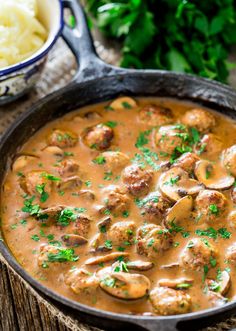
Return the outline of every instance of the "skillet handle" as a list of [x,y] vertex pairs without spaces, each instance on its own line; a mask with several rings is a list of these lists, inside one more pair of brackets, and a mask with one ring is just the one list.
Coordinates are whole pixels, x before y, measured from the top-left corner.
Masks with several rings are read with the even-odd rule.
[[64,8],[69,8],[72,12],[75,18],[75,27],[70,28],[66,23],[62,32],[62,36],[65,41],[72,51],[76,58],[79,67],[77,72],[73,80],[77,82],[77,83],[95,79],[100,77],[104,77],[110,75],[116,74],[123,71],[123,70],[107,64],[100,59],[97,54],[93,42],[93,40],[88,27],[86,17],[83,9],[81,5],[78,0],[63,0],[62,2]]

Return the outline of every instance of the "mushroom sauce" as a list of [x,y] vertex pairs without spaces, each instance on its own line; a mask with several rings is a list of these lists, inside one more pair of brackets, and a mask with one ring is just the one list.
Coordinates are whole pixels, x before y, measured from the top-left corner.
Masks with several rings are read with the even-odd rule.
[[231,119],[193,104],[169,99],[145,98],[135,99],[122,97],[113,101],[87,107],[70,113],[48,124],[31,137],[20,150],[6,176],[2,190],[1,211],[4,239],[19,263],[37,280],[61,295],[93,307],[120,313],[154,315],[169,315],[185,313],[222,305],[235,298],[236,290],[236,245],[235,241],[236,227],[236,189],[235,185],[236,169],[236,123]]

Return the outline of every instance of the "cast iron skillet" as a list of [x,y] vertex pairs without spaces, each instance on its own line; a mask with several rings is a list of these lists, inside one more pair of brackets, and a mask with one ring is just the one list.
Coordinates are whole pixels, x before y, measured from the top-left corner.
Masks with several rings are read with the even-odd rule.
[[[82,9],[76,0],[65,0],[64,6],[70,8],[75,14],[77,23],[76,28],[71,31],[68,26],[64,27],[63,36],[75,55],[79,65],[79,69],[73,81],[66,87],[48,96],[37,103],[27,112],[17,120],[3,136],[0,143],[0,180],[3,181],[4,175],[19,147],[25,142],[39,129],[50,121],[67,113],[76,108],[114,98],[120,95],[171,97],[192,101],[214,109],[228,116],[236,118],[236,92],[231,88],[215,82],[193,76],[163,71],[145,70],[123,70],[106,64],[97,57]],[[0,251],[11,266],[20,275],[40,293],[63,307],[68,313],[73,314],[82,321],[103,328],[115,330],[145,330],[154,331],[193,330],[213,323],[229,316],[236,311],[236,302],[229,303],[222,307],[207,310],[188,314],[167,317],[139,316],[112,313],[92,308],[68,299],[43,286],[30,276],[18,263],[12,255],[4,241],[0,241]]]

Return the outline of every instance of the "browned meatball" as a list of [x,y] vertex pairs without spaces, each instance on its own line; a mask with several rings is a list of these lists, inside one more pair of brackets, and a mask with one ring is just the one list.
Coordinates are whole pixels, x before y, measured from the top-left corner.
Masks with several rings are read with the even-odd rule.
[[150,104],[145,106],[140,110],[139,115],[139,121],[143,123],[147,124],[151,126],[159,126],[169,124],[173,121],[173,115],[171,109],[162,107],[157,105]]
[[75,146],[78,140],[78,138],[76,134],[72,132],[67,130],[67,131],[56,129],[58,130],[55,130],[49,135],[48,140],[48,144],[52,146],[57,146],[61,148],[71,147]]
[[59,174],[63,177],[69,177],[77,174],[79,169],[79,165],[72,159],[65,159],[65,160],[61,162],[58,170]]
[[222,149],[223,144],[221,139],[219,137],[212,133],[208,133],[210,134],[205,134],[197,145],[195,149],[196,153],[200,155],[210,157],[219,153]]
[[113,139],[114,135],[113,129],[103,124],[99,124],[94,126],[93,126],[86,129],[83,134],[83,140],[86,145],[91,148],[94,149],[101,151],[106,149],[109,148]]
[[128,245],[132,243],[133,238],[135,231],[135,223],[132,221],[120,221],[122,222],[118,222],[112,225],[110,229],[108,230],[107,235],[108,240],[111,240],[113,246],[117,246]]
[[228,171],[235,177],[236,177],[236,145],[234,145],[224,151],[222,157],[223,155],[223,164]]
[[144,216],[145,220],[149,221],[150,222],[156,222],[160,224],[163,219],[164,215],[166,211],[170,206],[170,204],[169,200],[168,200],[162,196],[160,192],[156,191],[151,193],[146,197],[142,200],[142,204],[141,215]]
[[148,224],[139,228],[137,232],[137,251],[140,255],[144,255],[150,258],[155,258],[166,250],[169,249],[172,243],[172,237],[168,230],[164,227],[153,224]]
[[113,151],[108,151],[104,152],[100,155],[103,159],[104,157],[104,167],[106,171],[117,172],[122,170],[129,162],[129,157],[125,154],[121,152]]
[[91,295],[96,289],[99,284],[99,278],[97,278],[95,274],[92,274],[86,270],[81,268],[76,268],[74,269],[69,271],[65,276],[65,284],[69,286],[76,294],[83,292],[88,294]]
[[190,174],[192,174],[194,170],[196,162],[200,160],[198,156],[196,154],[188,152],[189,153],[184,153],[182,156],[177,159],[173,166],[176,166],[181,168]]
[[216,125],[216,121],[214,115],[207,111],[199,108],[198,108],[187,111],[182,118],[182,122],[186,125],[190,127],[195,127],[199,132],[203,133],[211,131],[212,128]]
[[153,173],[151,170],[147,170],[143,169],[138,165],[132,165],[127,167],[126,167],[123,172],[122,177],[123,181],[129,192],[130,193],[135,196],[145,195],[149,190],[152,182],[153,177]]
[[42,191],[41,190],[41,189],[49,194],[51,191],[52,187],[52,183],[47,178],[48,173],[41,171],[34,170],[36,171],[31,171],[27,173],[26,173],[25,177],[21,177],[20,180],[20,185],[21,187],[27,194],[32,195],[40,196]]
[[72,222],[71,223],[67,228],[67,232],[70,233],[77,234],[86,238],[87,237],[91,226],[91,219],[86,216],[82,215],[78,215],[76,221]]
[[182,146],[185,142],[188,137],[188,134],[184,127],[185,126],[180,125],[176,124],[178,125],[169,125],[160,127],[155,136],[155,142],[157,147],[160,151],[168,154],[172,154],[175,150],[178,147]]
[[103,191],[104,195],[104,200],[106,208],[107,209],[108,209],[112,212],[118,215],[128,210],[130,206],[131,201],[127,193],[126,189],[125,189],[121,187],[110,185],[112,186],[109,186]]
[[192,238],[187,244],[180,256],[180,264],[186,269],[201,271],[203,270],[204,266],[206,266],[210,268],[215,265],[216,261],[217,253],[217,251],[214,246],[207,241],[202,240],[199,238]]
[[231,192],[231,197],[234,204],[236,204],[236,186],[234,186]]
[[201,221],[212,222],[218,221],[221,220],[226,210],[227,204],[227,200],[225,196],[220,192],[213,190],[202,190],[198,195],[195,201],[195,208]]
[[154,312],[159,315],[173,315],[186,313],[190,312],[191,308],[191,297],[185,292],[180,290],[176,290],[165,287],[155,287],[150,293],[150,301],[153,307]]
[[229,263],[235,265],[236,265],[236,243],[233,244],[229,247],[228,248],[225,255],[226,261],[227,259]]

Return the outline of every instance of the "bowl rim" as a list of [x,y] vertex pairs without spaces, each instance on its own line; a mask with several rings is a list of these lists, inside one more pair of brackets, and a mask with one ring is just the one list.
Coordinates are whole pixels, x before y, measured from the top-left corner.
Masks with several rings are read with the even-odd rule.
[[56,0],[59,4],[60,15],[60,19],[59,26],[56,33],[47,47],[41,51],[40,52],[40,48],[37,52],[39,54],[36,56],[31,56],[27,61],[27,59],[22,62],[6,67],[6,69],[0,69],[0,79],[2,78],[1,77],[12,73],[20,70],[33,64],[44,57],[51,49],[61,34],[62,30],[64,26],[63,6],[62,1],[64,0]]

